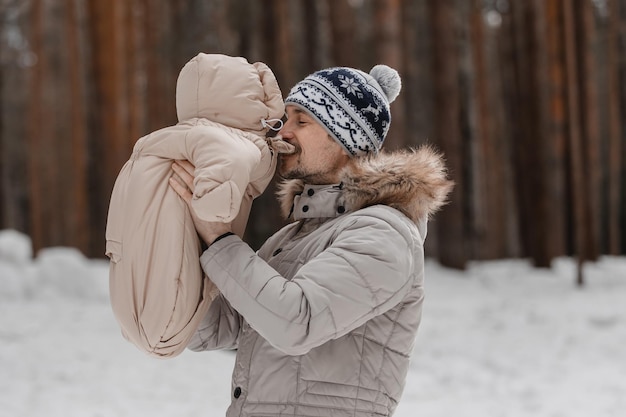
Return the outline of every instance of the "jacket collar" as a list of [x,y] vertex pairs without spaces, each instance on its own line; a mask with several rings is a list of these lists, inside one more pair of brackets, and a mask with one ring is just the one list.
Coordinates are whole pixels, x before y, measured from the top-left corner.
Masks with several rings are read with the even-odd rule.
[[345,167],[340,176],[341,185],[306,185],[302,180],[286,180],[279,185],[278,196],[283,214],[287,218],[293,216],[294,219],[334,217],[369,206],[380,204],[392,207],[400,211],[416,223],[423,221],[440,209],[447,201],[447,197],[453,186],[453,182],[447,179],[447,171],[442,156],[430,146],[425,145],[415,149],[403,150],[392,152],[381,152],[376,155],[355,158]]
[[301,193],[294,196],[292,217],[296,220],[308,218],[330,218],[339,216],[347,211],[341,184],[329,185],[309,185],[303,184],[303,188]]

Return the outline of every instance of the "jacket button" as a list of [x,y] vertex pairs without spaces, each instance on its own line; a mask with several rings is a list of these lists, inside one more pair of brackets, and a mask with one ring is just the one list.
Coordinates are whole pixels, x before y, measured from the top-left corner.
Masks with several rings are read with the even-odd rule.
[[337,208],[337,212],[341,214],[345,212],[345,208],[344,206],[340,206]]
[[276,249],[273,253],[272,256],[275,256],[282,252],[282,248],[280,248]]
[[308,195],[309,196],[313,196],[315,192],[313,189],[308,189],[307,193]]
[[302,208],[303,213],[304,212],[308,212],[309,208],[309,206],[308,205],[304,205]]
[[240,397],[242,391],[240,387],[236,387],[234,390],[233,394],[236,399]]

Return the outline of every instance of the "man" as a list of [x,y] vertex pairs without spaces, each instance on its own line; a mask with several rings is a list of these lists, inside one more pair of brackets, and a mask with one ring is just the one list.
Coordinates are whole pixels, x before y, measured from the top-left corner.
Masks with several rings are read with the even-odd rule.
[[[209,246],[200,259],[204,270],[221,291],[188,347],[193,351],[238,348],[232,383],[232,402],[226,416],[390,416],[394,412],[403,389],[421,313],[423,297],[424,259],[423,250],[427,218],[443,204],[452,186],[440,156],[426,146],[415,151],[379,152],[390,125],[390,104],[400,91],[400,78],[395,70],[379,64],[369,74],[350,68],[333,68],[316,72],[296,85],[285,101],[288,118],[279,134],[296,149],[294,154],[281,156],[279,174],[286,179],[279,194],[283,211],[295,220],[268,239],[257,253],[229,230],[229,224],[194,221],[201,237]],[[175,174],[170,181],[175,190],[190,204],[193,179],[185,163],[174,165]]]

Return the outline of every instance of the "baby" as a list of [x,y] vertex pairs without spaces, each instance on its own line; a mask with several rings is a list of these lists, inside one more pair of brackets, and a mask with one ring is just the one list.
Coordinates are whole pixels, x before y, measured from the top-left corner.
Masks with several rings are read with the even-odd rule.
[[158,357],[173,357],[183,351],[218,290],[203,273],[199,262],[201,243],[194,228],[189,209],[168,184],[173,160],[186,160],[195,166],[193,206],[198,216],[207,221],[232,222],[235,234],[243,235],[253,199],[263,192],[274,175],[278,153],[291,153],[294,147],[277,138],[268,140],[266,134],[272,123],[279,123],[285,112],[282,95],[273,72],[263,63],[250,64],[243,58],[200,53],[185,65],[178,78],[176,90],[176,104],[179,123],[148,134],[136,142],[131,157],[121,169],[112,192],[106,231],[106,254],[110,259],[110,295],[113,311],[125,337],[143,351]]

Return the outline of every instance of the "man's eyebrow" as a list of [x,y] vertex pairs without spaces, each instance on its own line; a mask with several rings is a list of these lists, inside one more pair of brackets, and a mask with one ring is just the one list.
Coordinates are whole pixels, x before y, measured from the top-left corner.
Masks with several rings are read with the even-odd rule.
[[[300,116],[301,115],[305,115],[306,117],[307,113],[305,111],[299,108],[295,108],[291,111],[293,112],[292,116],[296,115]],[[285,112],[285,116],[288,120],[289,116],[289,112]]]

